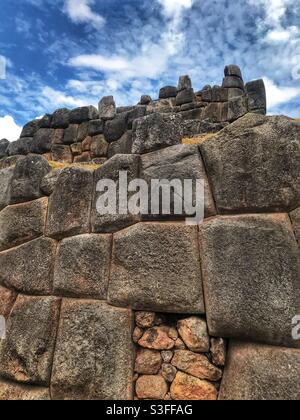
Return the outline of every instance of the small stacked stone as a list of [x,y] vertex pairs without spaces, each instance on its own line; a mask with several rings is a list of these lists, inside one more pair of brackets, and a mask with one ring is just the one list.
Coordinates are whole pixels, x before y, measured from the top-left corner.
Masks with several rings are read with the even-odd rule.
[[202,317],[195,316],[185,317],[177,315],[159,314],[152,312],[135,312],[135,328],[133,334],[133,340],[137,347],[135,363],[135,399],[140,400],[217,400],[226,359],[226,342],[221,338],[209,338],[206,320]]

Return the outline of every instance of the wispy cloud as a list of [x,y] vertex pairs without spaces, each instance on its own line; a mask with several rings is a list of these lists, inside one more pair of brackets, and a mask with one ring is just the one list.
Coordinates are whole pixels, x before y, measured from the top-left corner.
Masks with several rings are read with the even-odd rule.
[[74,23],[81,24],[85,23],[90,24],[97,29],[100,29],[105,23],[104,17],[97,13],[93,11],[91,7],[95,4],[95,0],[65,0],[64,10],[70,18]]
[[270,112],[278,107],[278,105],[287,103],[298,96],[300,100],[300,88],[294,87],[277,86],[274,82],[267,77],[264,77],[264,81],[266,86],[267,95],[267,99]]

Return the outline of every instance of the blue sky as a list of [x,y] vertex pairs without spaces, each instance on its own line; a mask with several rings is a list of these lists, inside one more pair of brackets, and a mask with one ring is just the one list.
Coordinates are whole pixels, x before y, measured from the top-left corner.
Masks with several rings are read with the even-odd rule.
[[[114,95],[118,105],[136,104],[141,94],[149,94],[156,99],[160,87],[167,84],[176,84],[180,74],[189,74],[192,78],[195,89],[200,89],[207,84],[221,84],[224,65],[234,63],[240,65],[246,81],[263,77],[266,83],[268,93],[269,113],[281,113],[300,118],[300,0],[64,0],[0,0],[1,12],[0,41],[0,138],[5,137],[13,141],[19,136],[20,128],[25,122],[62,107],[72,108],[89,104],[96,105],[101,97],[110,94]],[[4,79],[3,68],[6,62],[6,73]]]

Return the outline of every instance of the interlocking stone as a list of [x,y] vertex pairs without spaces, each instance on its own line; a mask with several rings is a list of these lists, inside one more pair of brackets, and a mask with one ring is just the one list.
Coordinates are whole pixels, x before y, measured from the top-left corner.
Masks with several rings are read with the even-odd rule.
[[65,163],[71,163],[73,162],[73,158],[70,146],[55,144],[53,144],[51,149],[53,158],[53,162],[54,161]]
[[294,232],[299,245],[300,247],[300,206],[299,208],[293,211],[290,215],[293,226]]
[[215,365],[220,367],[224,367],[226,362],[226,343],[224,339],[220,338],[212,338],[211,341],[211,349],[212,361]]
[[246,89],[248,97],[248,101],[249,109],[252,111],[260,110],[265,114],[266,114],[267,108],[267,101],[266,90],[264,82],[261,78],[260,80],[253,81],[246,84]]
[[30,152],[33,153],[41,154],[45,153],[50,152],[53,139],[53,137],[55,130],[52,129],[42,128],[38,130],[34,136],[30,146]]
[[137,119],[144,117],[146,114],[147,107],[139,105],[139,106],[134,107],[132,110],[127,113],[127,126],[128,130],[132,130],[134,121]]
[[11,310],[16,299],[17,295],[14,291],[8,289],[1,286],[0,287],[0,315],[4,316],[6,318],[8,317]]
[[300,124],[288,118],[279,116],[275,117],[268,117],[252,114],[248,114],[227,127],[214,137],[202,143],[200,148],[213,189],[213,194],[219,211],[223,213],[249,212],[290,211],[300,206]]
[[23,383],[45,386],[49,385],[56,333],[58,321],[60,299],[52,297],[39,297],[19,296],[16,301],[7,323],[7,336],[0,349],[0,373],[2,377]]
[[[116,214],[107,214],[103,215],[99,213],[97,209],[98,205],[98,200],[100,200],[103,194],[103,191],[101,195],[97,187],[99,181],[108,179],[117,182],[117,211],[119,206],[119,172],[127,172],[128,182],[137,179],[139,175],[140,157],[136,155],[115,155],[115,156],[102,165],[103,166],[96,170],[94,174],[94,192],[91,215],[91,219],[92,231],[96,233],[110,233],[118,231],[139,221],[140,219],[139,215],[125,214],[119,214],[118,210]],[[133,193],[128,193],[128,200],[132,197]]]
[[108,148],[108,144],[105,138],[102,134],[101,134],[91,138],[90,149],[92,158],[97,157],[106,157]]
[[0,211],[8,205],[10,200],[10,186],[14,173],[14,167],[10,167],[0,170]]
[[110,158],[117,154],[131,154],[132,146],[133,142],[132,135],[132,131],[126,131],[126,133],[117,141],[109,144],[108,151],[107,156],[108,154],[108,158]]
[[149,328],[153,327],[155,323],[156,315],[154,312],[145,312],[141,311],[143,312],[136,312],[135,317],[136,324],[141,328]]
[[192,87],[192,82],[189,76],[187,75],[183,75],[185,76],[180,76],[178,84],[177,91],[180,92],[186,89],[191,89]]
[[64,129],[54,129],[52,136],[52,145],[59,144],[57,145],[62,145],[63,143],[64,133]]
[[286,401],[293,400],[299,400],[300,388],[299,380],[300,374],[300,350],[264,346],[251,343],[243,343],[233,342],[230,346],[227,365],[225,370],[219,397],[220,400],[245,400],[249,401],[266,400],[282,400]]
[[291,321],[295,315],[299,313],[300,292],[298,287],[300,273],[298,255],[298,249],[288,216],[284,214],[275,215],[252,215],[225,217],[217,218],[202,225],[201,230],[201,246],[202,268],[209,333],[215,337],[235,338],[252,340],[274,345],[299,346],[299,343],[291,338]]
[[88,298],[106,299],[108,283],[111,246],[111,235],[95,235],[82,235],[64,239],[60,244],[57,256],[54,273],[54,292],[59,295],[75,297]]
[[99,103],[98,110],[99,108],[99,118],[105,121],[113,119],[116,115],[116,105],[113,96],[108,96],[103,98],[102,98]]
[[74,109],[70,112],[70,124],[80,124],[87,121],[97,119],[99,115],[97,110],[95,107],[91,106],[84,106],[86,107],[82,107]]
[[[191,145],[178,145],[144,155],[142,157],[141,177],[146,180],[149,186],[149,195],[150,191],[151,180],[155,179],[172,181],[176,179],[181,181],[183,186],[184,181],[189,179],[193,181],[193,204],[196,204],[196,196],[196,188],[195,184],[196,180],[202,180],[204,184],[205,195],[204,200],[204,212],[206,217],[214,216],[216,213],[214,202],[210,189],[204,165],[197,146]],[[171,214],[174,215],[174,194],[171,198]],[[160,205],[160,216],[150,215],[146,218],[162,217],[162,205]],[[186,213],[184,213],[182,217],[186,217]]]
[[159,371],[161,367],[162,363],[162,359],[160,353],[160,352],[148,349],[139,349],[136,355],[135,366],[135,372],[140,373],[138,374],[152,375],[156,375]]
[[248,113],[248,109],[247,98],[244,96],[240,96],[229,100],[228,105],[228,112],[226,120],[232,122],[242,117]]
[[168,391],[168,386],[165,380],[162,376],[158,375],[146,375],[139,378],[136,383],[136,392],[139,399],[154,400],[164,400],[165,397]]
[[224,79],[222,86],[224,88],[238,88],[242,90],[245,90],[245,86],[243,81],[240,77],[236,76],[226,76]]
[[178,223],[140,223],[114,235],[113,259],[109,289],[109,302],[117,306],[129,306],[137,310],[188,313],[204,313],[204,307],[199,257],[197,226],[188,226]]
[[169,350],[173,349],[175,344],[172,335],[172,328],[165,326],[158,327],[154,327],[150,329],[147,329],[138,343],[140,346],[148,349],[161,350]]
[[40,387],[25,385],[18,384],[2,380],[0,380],[0,401],[8,401],[6,400],[15,401],[50,401],[51,399],[49,389]]
[[33,138],[31,137],[25,137],[10,143],[7,150],[9,155],[9,156],[20,155],[26,155],[30,153],[33,140]]
[[152,102],[152,98],[148,95],[142,95],[141,97],[140,104],[143,105],[147,105],[151,103]]
[[56,110],[52,116],[51,127],[54,128],[58,129],[59,128],[66,128],[69,126],[70,120],[70,112],[68,109],[64,108],[62,109]]
[[205,353],[209,351],[210,347],[210,343],[207,329],[207,325],[205,320],[195,316],[178,321],[178,331],[182,339],[188,348],[192,351],[198,353]]
[[168,86],[161,88],[159,94],[159,98],[161,99],[165,99],[178,96],[177,95],[177,88],[172,86]]
[[76,142],[77,140],[78,132],[78,128],[79,126],[75,124],[70,124],[64,131],[63,144],[68,145],[70,145]]
[[42,235],[44,228],[46,218],[48,201],[46,197],[41,199],[32,201],[33,202],[19,204],[7,207],[0,212],[0,252],[4,250],[34,239]]
[[115,118],[111,120],[106,122],[104,128],[104,136],[108,143],[111,143],[116,141],[120,139],[125,132],[127,127],[127,113],[120,113],[122,114],[117,114]]
[[7,156],[8,152],[8,147],[10,143],[7,139],[4,139],[0,140],[0,159],[2,159],[2,158]]
[[234,76],[238,77],[243,80],[241,69],[236,65],[229,65],[227,66],[226,66],[224,71],[225,75],[225,77],[230,76]]
[[32,121],[27,123],[23,128],[21,133],[20,138],[24,138],[33,137],[39,129],[40,127],[40,120],[34,120]]
[[67,168],[61,173],[55,186],[54,191],[50,198],[49,202],[48,215],[46,227],[46,234],[51,237],[61,239],[67,236],[72,236],[84,233],[88,233],[90,229],[89,216],[92,198],[93,184],[93,173],[87,170],[80,168]]
[[178,369],[197,378],[211,381],[215,382],[220,380],[222,376],[222,371],[209,362],[206,356],[199,354],[194,353],[190,351],[180,350],[176,351],[172,360],[172,365]]
[[47,128],[47,129],[51,128],[52,115],[50,114],[45,114],[39,121],[39,127],[42,128]]
[[52,380],[52,397],[56,400],[127,400],[132,399],[133,356],[134,354],[131,336],[132,332],[132,315],[130,310],[113,308],[103,302],[80,300],[63,300],[60,323],[54,360]]
[[167,363],[165,363],[162,365],[161,374],[166,381],[170,383],[172,383],[175,378],[177,373],[177,369],[172,365]]
[[100,134],[103,134],[104,127],[104,123],[103,120],[99,119],[94,120],[88,122],[88,130],[87,135],[92,137]]
[[176,101],[176,105],[179,106],[190,103],[194,102],[195,100],[194,90],[192,89],[186,89],[181,91],[177,94]]
[[0,253],[0,274],[1,282],[5,285],[23,293],[43,295],[48,295],[52,292],[53,273],[53,266],[56,249],[56,242],[48,238],[39,238],[17,247]]
[[9,204],[15,204],[32,200],[37,199],[43,196],[40,186],[43,178],[46,174],[50,172],[52,168],[49,164],[43,157],[39,156],[28,156],[23,159],[18,160],[15,167],[13,176],[11,182],[10,195],[10,199]]
[[217,400],[217,390],[215,386],[211,383],[205,380],[201,380],[195,377],[186,374],[181,372],[178,372],[174,381],[171,386],[171,396],[173,400],[204,400],[213,401]]

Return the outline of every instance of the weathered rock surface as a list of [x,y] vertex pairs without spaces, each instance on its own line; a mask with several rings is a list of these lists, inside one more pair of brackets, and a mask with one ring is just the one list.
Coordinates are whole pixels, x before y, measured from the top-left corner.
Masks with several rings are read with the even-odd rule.
[[209,362],[206,356],[199,354],[194,353],[190,351],[180,350],[175,352],[175,354],[172,360],[172,365],[178,369],[184,372],[200,379],[203,379],[215,382],[220,380],[222,376],[222,371]]
[[241,69],[236,65],[229,65],[227,66],[226,66],[224,71],[225,75],[225,77],[230,76],[234,76],[238,77],[243,80]]
[[150,328],[154,326],[155,322],[156,314],[153,312],[146,312],[142,311],[140,312],[136,312],[135,315],[135,320],[138,327],[143,328]]
[[126,132],[119,140],[109,144],[108,149],[108,156],[109,160],[112,157],[117,154],[131,154],[132,147],[133,141],[132,136],[132,132],[130,131],[126,131]]
[[53,129],[41,128],[36,132],[30,145],[30,152],[33,153],[41,154],[49,152],[51,150],[51,146],[53,139],[54,131]]
[[10,186],[14,173],[14,169],[13,167],[10,167],[0,170],[0,210],[1,210],[9,204],[10,198]]
[[188,313],[204,313],[204,307],[199,257],[197,227],[174,223],[148,223],[146,224],[139,224],[116,234],[114,238],[113,259],[109,289],[109,302],[117,306],[129,306],[134,309],[155,311]]
[[71,163],[73,162],[73,158],[70,146],[55,144],[53,145],[52,146],[51,150],[53,157],[53,161],[55,161],[65,163]]
[[185,76],[180,76],[177,88],[177,91],[180,92],[186,89],[191,89],[192,87],[192,82],[189,76],[187,75],[183,75]]
[[162,88],[161,87],[159,94],[159,98],[162,99],[175,98],[177,95],[177,88],[173,86],[166,86]]
[[10,143],[8,147],[8,152],[9,156],[20,155],[26,155],[30,152],[33,139],[32,137],[25,137]]
[[132,152],[138,154],[142,154],[173,145],[180,144],[182,137],[182,127],[181,129],[182,118],[178,115],[168,115],[156,113],[136,120],[133,125],[133,143]]
[[10,197],[9,204],[16,204],[22,202],[30,201],[42,197],[43,194],[41,190],[41,183],[44,176],[51,171],[51,167],[47,161],[41,156],[28,156],[23,159],[18,160],[15,167],[13,176],[11,180],[11,186],[9,195]]
[[16,301],[7,323],[7,335],[6,340],[2,343],[0,351],[0,374],[5,378],[24,383],[46,386],[50,384],[51,367],[54,349],[55,338],[59,314],[59,299],[52,297],[37,297],[19,296]]
[[[88,136],[95,136],[101,134],[103,134],[104,126],[103,120],[97,119],[95,120],[89,121],[88,126],[88,130],[85,137]],[[82,126],[81,124],[80,128]]]
[[194,102],[195,100],[194,90],[192,89],[186,89],[181,91],[177,94],[176,101],[176,105],[179,106],[186,104],[188,104]]
[[51,400],[49,389],[40,387],[25,385],[18,384],[11,382],[0,380],[0,401],[49,401]]
[[299,400],[300,388],[299,380],[300,374],[300,350],[281,348],[244,343],[238,343],[236,342],[231,344],[229,352],[227,365],[225,370],[219,397],[220,400],[249,400],[253,401],[262,400]]
[[93,184],[93,173],[87,170],[79,168],[67,168],[61,173],[55,186],[54,191],[49,200],[48,217],[46,227],[46,235],[51,237],[60,239],[67,236],[71,236],[89,232],[90,229],[89,216],[92,198]]
[[8,152],[8,147],[10,143],[7,139],[1,139],[0,142],[0,159],[6,156],[7,156]]
[[71,124],[65,129],[64,134],[63,140],[63,144],[68,145],[70,145],[76,142],[77,141],[78,131],[78,127],[80,127],[76,124]]
[[263,80],[261,79],[262,80],[258,80],[250,82],[246,84],[246,89],[248,97],[248,102],[249,110],[251,111],[255,111],[259,110],[263,112],[265,114],[267,110],[267,103],[266,90],[265,85]]
[[63,170],[61,169],[55,169],[50,172],[42,179],[41,184],[41,190],[45,195],[50,196],[53,192],[55,188],[55,186],[59,178],[59,177]]
[[[179,145],[146,154],[142,156],[141,177],[148,183],[149,189],[149,195],[151,190],[151,181],[155,179],[172,181],[176,179],[181,181],[183,186],[185,180],[193,180],[193,205],[196,205],[196,198],[199,199],[196,195],[196,180],[203,180],[205,192],[204,203],[204,211],[206,218],[216,214],[214,202],[210,189],[204,166],[197,146],[191,145]],[[174,215],[174,195],[171,195],[171,215]],[[194,216],[194,214],[187,214],[184,210],[182,216]],[[162,215],[162,203],[160,203],[160,218]],[[155,215],[150,215],[149,218],[155,218]]]
[[242,212],[259,212],[292,210],[300,205],[300,124],[286,117],[266,117],[260,115],[250,114],[230,125],[213,138],[206,141],[199,146],[211,181],[214,195],[218,209],[223,213]]
[[12,288],[17,291],[34,295],[51,295],[53,279],[53,266],[56,249],[56,242],[48,238],[39,238],[17,247],[0,253],[0,278],[2,283],[8,287]]
[[150,329],[146,330],[142,337],[139,341],[138,344],[142,347],[150,349],[159,350],[170,350],[174,348],[175,343],[172,337],[172,332],[170,327],[164,326],[159,327],[154,327]]
[[56,400],[128,400],[132,398],[133,356],[133,347],[131,338],[132,328],[132,318],[131,311],[113,308],[102,302],[78,300],[64,300],[62,305],[61,316],[54,361],[52,380],[52,397]]
[[[92,231],[96,233],[112,233],[138,222],[140,219],[139,215],[126,214],[122,214],[118,211],[121,203],[121,205],[124,205],[124,198],[120,204],[119,197],[119,176],[120,172],[127,172],[128,182],[132,181],[139,177],[139,173],[140,157],[136,155],[116,155],[101,167],[94,172],[94,192],[91,214],[91,219]],[[117,182],[117,191],[116,214],[102,214],[98,212],[99,200],[104,197],[104,190],[99,191],[98,184],[101,180],[106,180],[108,179]],[[128,193],[128,199],[132,198],[133,193]],[[128,213],[127,209],[122,213]],[[110,200],[112,197],[110,194]]]
[[274,215],[252,215],[225,217],[220,217],[202,225],[201,230],[201,246],[202,268],[209,333],[216,337],[227,337],[252,340],[270,344],[294,347],[298,343],[291,338],[291,320],[299,311],[300,294],[299,287],[299,270],[298,249],[288,216],[284,214]]
[[159,371],[161,367],[162,363],[162,359],[160,353],[160,352],[148,349],[140,349],[137,353],[135,363],[135,372],[140,373],[138,374],[152,375],[156,375]]
[[68,109],[64,108],[62,109],[56,110],[52,116],[51,125],[52,128],[56,128],[57,129],[62,128],[60,129],[66,128],[69,126],[70,120],[70,112]]
[[226,344],[224,339],[220,338],[212,338],[211,341],[211,349],[212,361],[215,365],[220,367],[224,367],[226,362]]
[[106,157],[108,148],[108,144],[103,135],[101,134],[91,138],[90,149],[92,158],[101,157]]
[[184,342],[189,349],[194,352],[199,353],[205,353],[209,351],[210,347],[210,342],[207,329],[207,325],[205,320],[195,316],[196,317],[192,317],[178,321],[178,330],[181,337]]
[[136,392],[139,399],[154,400],[164,400],[165,397],[168,391],[168,386],[165,380],[162,376],[158,375],[146,375],[139,378],[136,383]]
[[44,198],[27,203],[23,203],[7,207],[0,212],[0,252],[6,249],[19,245],[24,242],[32,240],[42,235],[44,228],[46,218],[48,201],[45,197]]
[[54,270],[54,292],[61,296],[66,296],[86,298],[94,298],[106,300],[108,283],[111,246],[111,235],[95,235],[81,235],[65,239],[60,244]]
[[0,287],[0,315],[4,316],[6,319],[9,315],[11,310],[16,299],[17,295],[16,293],[8,289],[1,286]]
[[177,373],[177,369],[172,365],[167,363],[165,363],[162,365],[161,374],[166,381],[170,383],[172,383],[175,378]]
[[97,119],[99,115],[97,110],[95,107],[91,106],[84,106],[86,107],[82,107],[74,109],[70,112],[70,124],[80,124],[84,122]]
[[98,107],[99,111],[99,118],[105,121],[110,120],[112,120],[116,115],[116,105],[113,97],[112,96],[108,96],[101,99],[101,100]]
[[35,120],[28,122],[23,128],[20,137],[20,138],[24,138],[33,137],[39,129],[40,127],[40,120]]
[[120,113],[122,114],[117,114],[115,118],[111,120],[106,122],[104,128],[104,135],[107,142],[111,143],[116,141],[120,139],[125,132],[127,127],[127,113]]
[[162,351],[161,354],[162,358],[165,364],[166,363],[170,363],[173,357],[173,351]]
[[290,215],[293,226],[294,232],[299,245],[300,247],[300,206],[299,208],[293,211]]
[[171,386],[171,396],[173,400],[190,400],[194,401],[199,400],[207,400],[212,401],[217,400],[217,391],[214,385],[207,381],[199,379],[181,372],[178,372],[174,381]]

